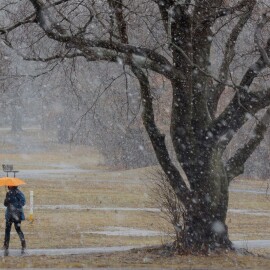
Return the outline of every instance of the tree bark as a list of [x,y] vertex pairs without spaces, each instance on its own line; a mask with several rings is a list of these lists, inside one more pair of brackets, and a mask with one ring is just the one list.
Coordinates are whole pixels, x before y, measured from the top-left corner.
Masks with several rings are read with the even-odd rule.
[[[194,165],[197,169],[191,176],[193,180],[191,188],[192,188],[192,200],[186,212],[186,216],[184,216],[184,223],[182,243],[182,251],[195,252],[199,252],[213,250],[220,248],[232,249],[233,247],[231,241],[229,240],[228,229],[226,223],[226,217],[228,208],[229,192],[229,183],[223,163],[221,161],[221,152],[218,148],[214,149],[206,148],[202,145],[201,150],[201,154]],[[209,156],[206,160],[205,156]]]

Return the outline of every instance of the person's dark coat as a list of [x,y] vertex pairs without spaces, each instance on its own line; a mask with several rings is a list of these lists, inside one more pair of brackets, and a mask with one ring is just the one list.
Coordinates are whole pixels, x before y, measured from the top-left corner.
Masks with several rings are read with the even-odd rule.
[[24,194],[16,187],[12,187],[6,194],[6,198],[5,199],[4,204],[7,208],[6,207],[5,218],[7,220],[21,221],[26,219],[24,214],[23,207],[24,206],[26,201],[25,198]]

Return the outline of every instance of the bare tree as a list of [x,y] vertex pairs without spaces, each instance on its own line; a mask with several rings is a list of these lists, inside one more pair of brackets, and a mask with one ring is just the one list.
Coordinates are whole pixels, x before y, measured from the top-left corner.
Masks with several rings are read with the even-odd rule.
[[[244,170],[244,164],[262,140],[270,120],[270,89],[259,84],[260,79],[269,66],[270,43],[267,14],[261,13],[268,10],[267,1],[243,0],[228,1],[218,0],[152,0],[146,1],[110,0],[106,1],[76,0],[30,0],[10,2],[4,1],[2,9],[9,18],[0,30],[6,44],[21,54],[25,60],[51,62],[74,58],[82,58],[89,62],[104,61],[121,64],[129,74],[137,79],[142,101],[142,117],[144,126],[149,136],[158,161],[169,183],[185,210],[184,228],[181,249],[195,251],[220,248],[233,248],[228,236],[226,221],[228,205],[228,189],[230,182]],[[165,136],[160,130],[156,122],[150,75],[156,73],[170,81],[172,89],[170,115],[168,128],[177,162],[173,161],[165,142]],[[228,145],[237,132],[251,117],[255,117],[256,123],[250,139],[245,143],[227,160],[223,161],[222,156]],[[235,92],[226,107],[220,114],[216,113],[220,97],[228,86]],[[179,165],[184,170],[187,180],[180,174]],[[264,109],[262,118],[255,115]],[[18,46],[18,41],[29,46]]]

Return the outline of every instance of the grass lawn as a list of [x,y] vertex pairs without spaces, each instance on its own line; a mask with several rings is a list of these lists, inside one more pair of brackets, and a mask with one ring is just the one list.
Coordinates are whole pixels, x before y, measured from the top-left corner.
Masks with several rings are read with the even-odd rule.
[[[60,208],[52,209],[48,207],[44,209],[38,208],[34,210],[34,222],[24,221],[22,226],[26,239],[28,248],[59,248],[134,245],[156,246],[171,240],[170,235],[160,236],[124,236],[119,235],[111,236],[92,233],[96,231],[102,231],[109,227],[121,227],[168,232],[172,231],[169,225],[164,219],[160,218],[159,213],[143,211],[99,210],[90,209],[94,207],[99,208],[127,207],[132,208],[146,208],[155,207],[151,201],[148,180],[149,168],[123,171],[115,171],[103,166],[103,160],[99,153],[91,147],[60,145],[39,134],[35,139],[35,145],[41,144],[42,147],[16,153],[16,146],[8,139],[11,135],[6,131],[0,131],[2,150],[0,156],[1,164],[14,164],[15,169],[20,171],[54,169],[73,167],[88,170],[80,173],[74,172],[68,175],[51,177],[23,179],[28,183],[20,188],[25,194],[29,203],[29,191],[34,190],[34,205],[38,206],[73,205],[82,205],[89,209],[65,209]],[[249,255],[241,256],[234,253],[228,253],[217,256],[170,256],[160,253],[160,249],[145,249],[107,254],[79,255],[67,256],[48,256],[6,257],[0,258],[0,268],[49,267],[61,268],[74,267],[123,267],[132,266],[149,268],[150,267],[171,267],[191,269],[206,268],[246,269],[248,267],[252,269],[270,269],[270,250],[250,250],[257,256]],[[270,216],[241,214],[229,210],[227,222],[232,240],[270,239]],[[270,194],[238,193],[230,192],[229,208],[261,211],[270,210]],[[247,188],[254,189],[267,189],[267,182],[242,179],[232,182],[232,188],[241,189]],[[0,242],[4,237],[4,206],[0,210]],[[20,243],[13,227],[10,244],[11,248],[18,248]],[[24,136],[29,140],[39,131],[29,130],[24,132]],[[6,190],[3,186],[0,190],[0,202],[4,200]],[[26,207],[25,212],[27,217],[29,211]]]

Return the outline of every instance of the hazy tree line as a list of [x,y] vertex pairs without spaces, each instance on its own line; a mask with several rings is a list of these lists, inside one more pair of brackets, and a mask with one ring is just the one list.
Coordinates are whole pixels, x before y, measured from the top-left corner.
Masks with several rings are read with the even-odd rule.
[[[10,63],[8,53],[3,53],[4,49],[2,44],[1,59],[1,72],[2,76],[1,83],[1,90],[3,94],[1,100],[1,118],[2,124],[11,125],[12,131],[16,132],[22,130],[22,122],[40,123],[42,128],[56,132],[59,143],[70,143],[89,144],[97,146],[105,156],[108,164],[113,166],[134,167],[148,166],[157,162],[154,153],[149,144],[149,140],[142,126],[141,120],[138,116],[140,100],[133,81],[127,83],[127,79],[118,63],[113,68],[106,65],[100,65],[101,72],[94,74],[89,74],[89,67],[79,61],[69,63],[65,71],[55,68],[55,75],[44,75],[45,78],[30,78],[26,79],[8,68]],[[245,175],[252,177],[265,179],[269,178],[269,133],[264,140],[245,165]],[[247,138],[251,129],[247,127],[231,146],[231,150],[242,141],[243,136]],[[31,93],[25,97],[21,97],[25,91],[25,87],[29,87],[32,79],[36,81],[33,87],[36,94]],[[133,89],[133,93],[123,92],[120,85],[117,93],[119,100],[115,100],[115,90],[119,84],[126,85],[126,92]],[[107,86],[103,76],[97,80],[98,74],[103,74],[107,68]],[[95,102],[94,93],[98,87],[98,93],[102,96]],[[161,95],[165,92],[164,85],[157,86]],[[170,100],[162,104],[164,110],[170,107]],[[83,69],[87,70],[81,78],[75,78]],[[49,76],[55,83],[43,84]],[[65,86],[56,83],[59,77],[61,81],[66,81]],[[222,43],[225,36],[223,32],[218,42]],[[89,84],[90,82],[93,95],[89,95]],[[110,73],[115,73],[115,79],[110,79]],[[238,63],[238,69],[245,69],[243,65]],[[34,107],[37,99],[41,106]],[[244,41],[238,46],[246,46],[246,42]],[[27,112],[30,106],[33,114]],[[137,108],[134,113],[132,106]],[[78,72],[76,66],[81,66]],[[231,155],[229,151],[224,155]],[[115,72],[116,68],[120,72]],[[226,96],[223,101],[226,102]],[[122,76],[118,77],[121,72]]]
[[[113,67],[103,64],[98,65],[98,71],[90,69],[88,65],[81,60],[71,61],[61,68],[55,67],[53,74],[49,71],[43,74],[44,64],[36,76],[25,78],[24,72],[14,70],[11,63],[11,58],[6,49],[2,45],[1,56],[1,96],[1,126],[10,127],[13,132],[21,131],[24,126],[39,125],[42,129],[55,136],[58,143],[72,143],[96,146],[104,155],[106,164],[115,167],[133,168],[153,165],[157,163],[155,155],[141,121],[140,116],[140,97],[133,80],[127,81],[122,68],[118,63]],[[244,175],[251,178],[268,179],[270,175],[269,162],[270,153],[269,148],[270,135],[268,131],[264,139],[246,163]],[[160,119],[158,120],[161,126],[165,126],[168,119],[170,104],[168,96],[170,85],[160,77],[154,77],[152,90],[155,96]],[[224,156],[230,156],[235,146],[240,144],[243,138],[248,139],[255,120],[247,127],[243,128],[239,136],[233,141]],[[230,92],[220,100],[220,111],[230,98]],[[167,118],[161,115],[167,111]],[[126,85],[126,92],[121,89]],[[114,79],[110,76],[115,73]],[[24,61],[18,59],[14,61]],[[28,72],[32,72],[30,67]],[[101,78],[99,74],[103,74]]]
[[[140,109],[140,97],[133,81],[126,78],[123,69],[116,64],[114,68],[109,67],[105,64],[96,65],[97,72],[82,61],[72,61],[61,67],[55,65],[53,72],[44,71],[45,65],[35,65],[37,72],[33,72],[33,68],[25,64],[26,69],[18,71],[7,70],[2,72],[3,83],[2,87],[1,126],[11,127],[12,132],[20,132],[24,126],[39,126],[49,134],[53,135],[59,143],[70,143],[92,145],[98,148],[103,154],[107,165],[125,168],[142,167],[157,163],[146,133],[143,129],[139,113]],[[11,57],[7,51],[4,56],[7,62],[11,61]],[[16,101],[21,103],[15,111],[12,104]],[[24,76],[27,72],[33,73],[30,77]],[[113,79],[109,73],[116,73]],[[126,85],[126,93],[121,89]],[[14,60],[21,62],[22,58]],[[19,112],[15,116],[14,111]]]

